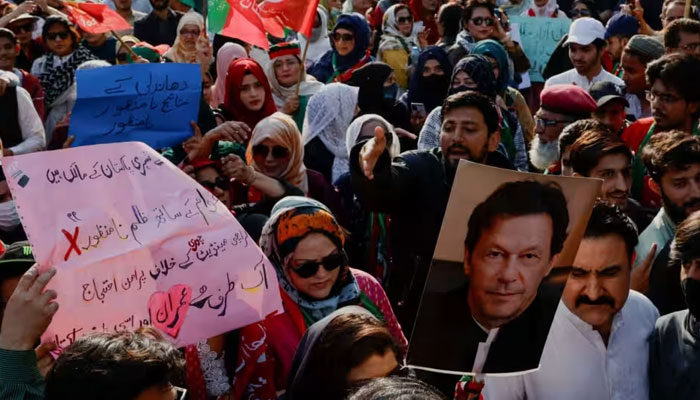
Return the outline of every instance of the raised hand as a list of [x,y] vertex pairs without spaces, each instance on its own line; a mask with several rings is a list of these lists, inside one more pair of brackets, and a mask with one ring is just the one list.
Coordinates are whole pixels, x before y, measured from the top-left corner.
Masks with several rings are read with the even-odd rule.
[[632,289],[645,294],[649,288],[649,279],[652,265],[656,254],[657,245],[655,242],[643,261],[635,268],[631,271],[631,281],[630,285]]
[[370,180],[374,179],[374,168],[381,155],[383,154],[386,148],[386,133],[382,127],[375,127],[375,137],[371,139],[363,145],[359,155],[359,160],[360,166],[365,176]]
[[255,174],[254,170],[250,167],[238,156],[233,154],[229,154],[221,159],[222,165],[222,171],[227,178],[232,179],[236,179],[248,185],[252,183]]
[[54,302],[58,294],[53,290],[43,290],[57,272],[53,267],[40,274],[38,268],[35,264],[21,278],[15,290],[6,305],[0,335],[0,348],[7,350],[33,350],[35,344],[46,330],[58,308],[58,303]]

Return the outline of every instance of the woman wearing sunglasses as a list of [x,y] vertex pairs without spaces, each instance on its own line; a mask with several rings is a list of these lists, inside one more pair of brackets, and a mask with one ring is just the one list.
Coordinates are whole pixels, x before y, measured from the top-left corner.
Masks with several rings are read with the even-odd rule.
[[350,268],[343,248],[345,239],[342,229],[328,209],[317,201],[302,197],[287,197],[275,205],[270,218],[263,229],[260,245],[265,254],[275,267],[280,285],[285,313],[271,316],[261,322],[241,328],[236,365],[242,366],[236,371],[233,392],[234,398],[261,398],[276,398],[278,392],[285,389],[295,351],[308,327],[345,305],[357,305],[366,309],[379,320],[386,322],[391,335],[402,350],[406,349],[407,343],[382,287],[376,280],[366,273]]
[[406,376],[409,370],[402,367],[402,353],[385,324],[366,309],[356,306],[345,306],[310,326],[304,335],[294,357],[286,396],[286,400],[296,400],[316,398],[330,400],[341,400],[346,398],[350,388],[361,385],[372,379],[390,376]]
[[344,14],[339,17],[335,26],[330,35],[331,49],[324,54],[309,68],[308,73],[313,76],[320,82],[324,83],[339,82],[345,82],[350,79],[353,71],[368,63],[371,59],[369,48],[370,36],[370,29],[368,23],[362,17],[352,14]]
[[80,44],[80,39],[76,30],[64,16],[50,16],[46,20],[42,29],[42,39],[48,50],[46,54],[34,61],[31,71],[33,75],[38,77],[44,90],[44,97],[47,115],[45,123],[46,141],[50,142],[53,131],[59,121],[72,109],[75,98],[75,90],[70,90],[74,82],[76,68],[86,61],[96,60],[95,56],[86,48]]
[[15,61],[15,66],[21,70],[30,71],[34,60],[40,57],[44,54],[44,48],[41,41],[33,38],[33,32],[35,31],[37,22],[39,18],[28,13],[24,13],[14,18],[8,23],[7,28],[14,33],[21,48]]
[[414,17],[409,7],[404,4],[397,4],[390,7],[384,14],[382,27],[383,33],[377,54],[378,61],[384,62],[393,68],[398,85],[404,92],[408,87],[408,67],[414,64],[420,51],[428,45],[425,31],[418,32],[414,27]]
[[204,20],[202,16],[194,11],[190,11],[183,15],[178,24],[176,38],[174,44],[163,56],[170,62],[183,63],[193,63],[202,65],[202,71],[207,71],[213,59],[211,47],[208,40],[205,35],[205,31]]
[[508,32],[509,26],[507,15],[499,9],[495,9],[487,0],[469,0],[462,17],[463,30],[458,34],[456,42],[448,51],[448,56],[453,65],[457,65],[460,60],[472,51],[477,42],[488,39],[494,39],[501,43],[506,50],[509,58],[513,64],[514,70],[518,76],[522,73],[527,72],[531,67],[530,62],[519,44],[511,39]]

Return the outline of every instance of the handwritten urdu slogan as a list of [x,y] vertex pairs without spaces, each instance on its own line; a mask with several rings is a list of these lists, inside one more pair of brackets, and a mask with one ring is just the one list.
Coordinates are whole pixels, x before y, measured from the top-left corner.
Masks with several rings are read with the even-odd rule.
[[201,75],[199,65],[169,63],[157,64],[134,64],[76,71],[77,99],[71,115],[70,134],[75,136],[74,146],[105,143],[133,141],[142,141],[157,149],[181,143],[192,135],[190,121],[197,121],[201,92]]
[[98,331],[133,330],[145,325],[156,326],[177,346],[189,344],[260,320],[271,313],[282,310],[276,275],[270,263],[225,206],[188,176],[143,143],[127,142],[83,147],[4,158],[3,165],[23,225],[33,248],[37,261],[42,267],[55,266],[58,271],[50,286],[57,291],[60,307],[43,339],[56,341],[60,350],[83,335]]

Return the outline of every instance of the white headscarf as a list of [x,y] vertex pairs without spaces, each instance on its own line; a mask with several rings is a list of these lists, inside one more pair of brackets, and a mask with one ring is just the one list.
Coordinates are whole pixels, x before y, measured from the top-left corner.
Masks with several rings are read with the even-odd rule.
[[[525,9],[521,15],[524,16],[547,17],[554,17],[555,11],[556,13],[558,9],[558,5],[556,0],[548,0],[544,7],[540,7],[535,4],[534,0],[530,0],[531,2],[529,8]],[[531,9],[534,14],[532,16]],[[556,14],[561,14],[560,12]]]
[[379,115],[375,114],[366,114],[359,117],[353,121],[347,129],[346,142],[347,155],[350,156],[352,149],[355,145],[364,125],[368,122],[373,121],[379,122],[386,127],[387,131],[386,134],[392,136],[392,142],[388,149],[390,158],[392,159],[400,154],[400,144],[399,139],[394,130],[394,126],[385,119]]
[[[265,68],[265,72],[268,78],[275,103],[275,105],[279,108],[283,107],[288,98],[293,97],[296,93],[296,84],[289,87],[282,86],[277,79],[274,66],[275,60],[272,58]],[[299,96],[309,96],[313,95],[323,88],[324,85],[316,80],[313,76],[306,74],[306,70],[302,70],[300,80],[301,78],[301,83],[299,86]],[[301,63],[301,59],[298,56],[297,58]]]
[[225,82],[228,68],[233,61],[240,58],[247,58],[248,56],[244,47],[238,44],[227,42],[218,50],[216,60],[216,67],[217,77],[212,89],[212,107],[218,107],[219,105],[224,103],[226,88]]
[[396,13],[398,8],[407,9],[412,15],[412,12],[408,6],[404,4],[395,4],[387,9],[384,14],[382,26],[383,36],[388,35],[401,38],[412,45],[417,46],[419,42],[417,38],[418,30],[417,32],[418,27],[414,22],[412,32],[407,37],[400,33],[397,27],[398,22],[396,19]]
[[[319,58],[328,51],[331,50],[328,27],[329,21],[328,23],[329,18],[326,11],[322,6],[318,6],[317,13],[320,17],[321,21],[321,25],[317,28],[313,28],[306,56],[305,65],[308,68]],[[304,49],[308,39],[303,35],[299,35],[300,48]]]
[[177,35],[173,45],[165,54],[164,56],[172,62],[181,63],[198,63],[196,46],[191,50],[186,49],[181,42],[180,32],[185,25],[196,25],[200,30],[200,35],[205,29],[203,16],[193,11],[189,11],[182,16],[177,27]]
[[332,177],[333,183],[343,174],[349,171],[349,159],[346,146],[346,135],[347,129],[353,120],[358,99],[359,88],[339,83],[327,84],[308,101],[303,128],[302,140],[304,146],[318,136],[327,149],[335,156],[332,171]]

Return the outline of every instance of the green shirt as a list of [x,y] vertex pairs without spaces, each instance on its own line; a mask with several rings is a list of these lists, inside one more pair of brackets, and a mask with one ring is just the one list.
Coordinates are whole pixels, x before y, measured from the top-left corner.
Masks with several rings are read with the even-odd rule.
[[40,400],[44,399],[44,381],[38,370],[36,355],[34,350],[19,351],[0,349],[0,399],[5,400]]

